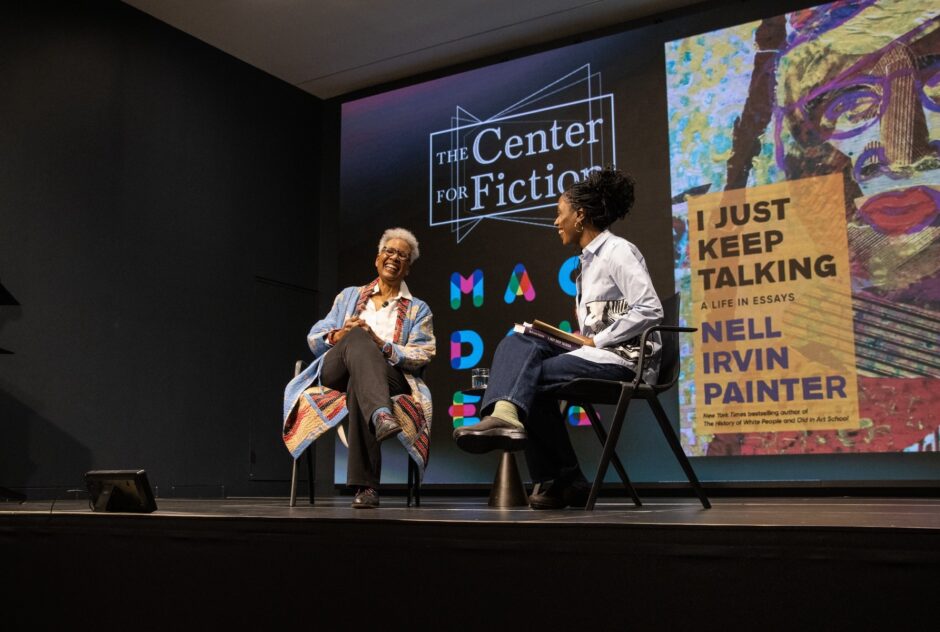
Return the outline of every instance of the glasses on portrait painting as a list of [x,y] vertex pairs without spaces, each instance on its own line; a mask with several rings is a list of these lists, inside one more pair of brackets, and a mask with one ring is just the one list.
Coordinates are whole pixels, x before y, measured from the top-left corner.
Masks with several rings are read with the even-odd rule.
[[[837,143],[865,135],[874,136],[872,128],[878,125],[892,122],[885,119],[899,117],[918,118],[917,108],[922,108],[919,116],[923,120],[923,112],[940,112],[940,55],[935,55],[880,75],[868,73],[845,77],[818,87],[796,102],[778,110],[778,129],[788,116],[809,127],[816,143]],[[937,143],[929,143],[931,151],[905,156],[887,155],[883,133],[867,140],[865,145],[855,152],[854,176],[861,181],[883,173],[890,175],[889,163],[894,162],[913,163],[928,155],[937,156]],[[778,142],[777,163],[781,168],[785,165],[782,148]],[[889,109],[892,105],[905,111],[898,112]],[[927,168],[938,168],[940,164],[930,164]]]
[[[940,143],[930,137],[940,129],[940,18],[935,17],[922,22],[908,22],[909,28],[894,39],[876,49],[865,50],[865,42],[883,40],[879,37],[868,41],[861,33],[871,26],[856,25],[861,31],[847,31],[843,34],[844,52],[838,53],[809,39],[782,55],[780,62],[786,67],[781,81],[788,98],[774,108],[775,161],[779,168],[787,170],[792,153],[800,174],[827,173],[841,161],[828,151],[834,150],[851,161],[853,178],[862,188],[863,196],[894,186],[891,181],[915,179],[918,184],[929,184],[932,176],[915,175],[940,168]],[[812,168],[812,162],[827,163],[821,171]],[[859,41],[857,49],[851,49],[848,42]]]

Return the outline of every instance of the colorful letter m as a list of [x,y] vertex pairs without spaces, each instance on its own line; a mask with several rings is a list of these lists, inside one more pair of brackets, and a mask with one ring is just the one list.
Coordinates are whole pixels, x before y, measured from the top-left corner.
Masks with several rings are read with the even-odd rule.
[[473,271],[469,277],[465,278],[460,273],[455,272],[451,275],[450,286],[450,302],[452,309],[457,310],[461,305],[462,295],[472,293],[472,302],[475,307],[480,307],[483,303],[484,286],[483,281],[483,274],[482,270],[478,269]]

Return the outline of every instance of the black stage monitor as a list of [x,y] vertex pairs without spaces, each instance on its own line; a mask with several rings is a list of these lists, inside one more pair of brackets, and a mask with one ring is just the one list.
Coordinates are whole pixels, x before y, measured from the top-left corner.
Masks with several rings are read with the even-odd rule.
[[157,508],[145,470],[97,470],[86,472],[85,477],[86,484],[90,495],[89,504],[93,511],[151,513]]

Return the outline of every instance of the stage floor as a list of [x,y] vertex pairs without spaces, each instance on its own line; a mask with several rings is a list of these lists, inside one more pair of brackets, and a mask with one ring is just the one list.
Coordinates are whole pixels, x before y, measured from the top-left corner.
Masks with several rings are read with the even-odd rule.
[[352,629],[397,621],[396,626],[455,630],[582,629],[811,630],[936,629],[936,583],[940,573],[940,498],[715,498],[709,511],[693,499],[651,498],[640,508],[615,497],[601,499],[594,512],[488,508],[485,498],[423,497],[421,508],[405,507],[405,497],[386,495],[377,510],[352,510],[349,496],[322,498],[290,509],[286,498],[232,498],[221,500],[157,499],[158,511],[152,514],[93,513],[81,500],[0,503],[0,581],[8,587],[8,603],[39,603],[36,609],[22,608],[5,617],[26,629],[41,611],[43,621],[71,622],[91,604],[99,622],[145,629],[234,627]]
[[0,519],[19,515],[87,517],[92,520],[118,519],[122,516],[208,520],[221,519],[312,521],[336,520],[519,524],[525,523],[616,526],[761,527],[940,530],[940,498],[713,498],[713,508],[706,510],[694,499],[653,499],[636,508],[630,501],[601,498],[593,513],[570,509],[555,511],[535,511],[528,508],[499,509],[488,507],[486,498],[422,497],[421,507],[406,507],[404,496],[382,497],[382,507],[374,510],[355,510],[350,507],[351,498],[347,496],[317,498],[313,507],[304,499],[291,509],[286,498],[232,498],[221,500],[191,499],[157,499],[158,511],[150,515],[93,513],[85,500],[32,501],[0,503]]

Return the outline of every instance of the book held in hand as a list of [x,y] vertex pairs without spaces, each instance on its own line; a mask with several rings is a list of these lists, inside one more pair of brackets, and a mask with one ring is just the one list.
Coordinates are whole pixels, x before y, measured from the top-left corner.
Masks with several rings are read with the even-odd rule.
[[534,323],[528,323],[516,324],[514,327],[514,332],[540,338],[551,344],[568,351],[573,351],[583,346],[579,339],[571,334],[541,321],[536,320]]

